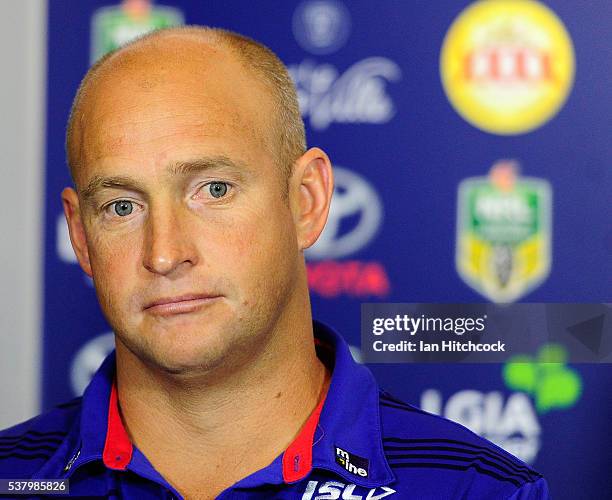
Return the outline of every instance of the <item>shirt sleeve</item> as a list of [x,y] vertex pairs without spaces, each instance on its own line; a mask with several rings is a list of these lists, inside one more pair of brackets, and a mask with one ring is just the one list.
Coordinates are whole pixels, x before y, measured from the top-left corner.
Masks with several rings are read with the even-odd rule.
[[508,497],[508,500],[548,500],[551,498],[546,480],[541,478],[535,482],[531,482],[527,483],[517,490],[512,496]]

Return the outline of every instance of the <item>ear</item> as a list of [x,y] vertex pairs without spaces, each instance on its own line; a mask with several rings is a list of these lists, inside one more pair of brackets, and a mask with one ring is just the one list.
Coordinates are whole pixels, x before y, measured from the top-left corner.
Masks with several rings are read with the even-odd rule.
[[67,221],[71,243],[77,257],[79,263],[84,272],[90,277],[92,277],[92,273],[87,244],[86,236],[81,214],[78,196],[75,190],[71,188],[65,188],[61,194],[64,212]]
[[314,244],[323,230],[328,216],[333,190],[333,173],[330,161],[325,152],[318,148],[311,148],[295,162],[291,179],[291,205],[300,251],[308,248]]

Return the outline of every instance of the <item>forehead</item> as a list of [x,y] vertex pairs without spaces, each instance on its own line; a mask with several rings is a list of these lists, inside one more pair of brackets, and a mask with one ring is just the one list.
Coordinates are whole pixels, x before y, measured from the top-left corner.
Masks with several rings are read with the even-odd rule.
[[272,98],[264,85],[242,61],[227,49],[191,40],[170,40],[150,46],[140,47],[122,54],[115,60],[111,59],[89,83],[77,116],[78,123],[74,137],[82,171],[87,171],[101,159],[112,157],[137,157],[141,155],[161,155],[165,164],[169,156],[182,147],[190,149],[205,148],[207,153],[228,154],[228,148],[243,154],[256,154],[260,150],[271,151],[271,122]]

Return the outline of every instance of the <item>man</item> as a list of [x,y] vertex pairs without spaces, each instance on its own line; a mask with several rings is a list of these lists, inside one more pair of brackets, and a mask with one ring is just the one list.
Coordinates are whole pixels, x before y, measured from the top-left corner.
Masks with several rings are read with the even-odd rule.
[[161,31],[144,37],[103,58],[86,75],[74,101],[67,132],[68,161],[76,188],[63,190],[62,199],[74,250],[83,269],[93,279],[100,305],[116,336],[116,352],[104,362],[83,397],[2,433],[1,476],[19,478],[70,478],[70,494],[135,498],[346,498],[546,498],[548,489],[541,476],[510,455],[458,425],[412,407],[379,390],[370,371],[354,362],[342,337],[329,328],[312,321],[303,251],[314,243],[325,225],[333,189],[332,167],[326,154],[318,148],[307,149],[294,88],[284,66],[268,49],[240,35],[207,28],[191,27]]

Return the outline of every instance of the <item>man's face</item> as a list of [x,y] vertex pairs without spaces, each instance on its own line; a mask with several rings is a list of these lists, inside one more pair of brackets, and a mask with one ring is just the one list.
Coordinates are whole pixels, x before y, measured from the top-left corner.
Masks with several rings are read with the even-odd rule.
[[141,359],[174,372],[214,367],[230,353],[254,350],[281,315],[293,293],[300,262],[295,226],[289,205],[283,196],[284,182],[269,145],[269,97],[240,64],[223,51],[198,49],[193,58],[179,64],[163,57],[103,74],[88,97],[79,136],[80,164],[77,176],[80,210],[95,287],[103,311],[121,342]]

